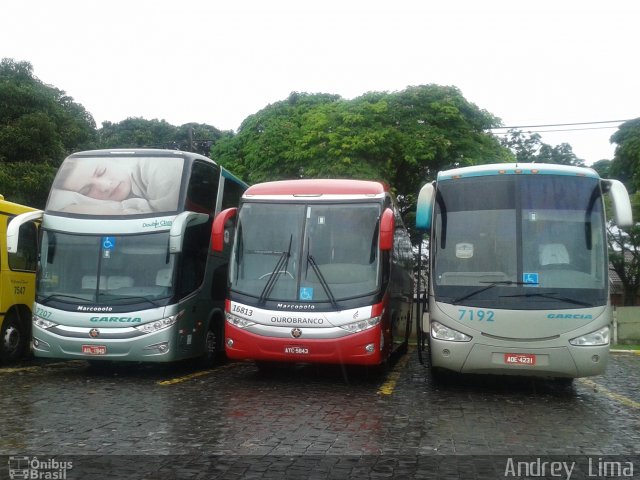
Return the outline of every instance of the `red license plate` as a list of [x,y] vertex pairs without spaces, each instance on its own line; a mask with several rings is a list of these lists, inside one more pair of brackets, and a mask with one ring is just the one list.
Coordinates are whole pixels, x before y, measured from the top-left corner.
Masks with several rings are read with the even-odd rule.
[[506,353],[504,356],[504,363],[512,365],[530,365],[532,366],[536,364],[536,355],[532,354],[507,353]]
[[107,348],[106,346],[98,345],[82,345],[82,352],[83,354],[94,355],[105,355],[107,352]]
[[309,350],[307,347],[299,346],[285,346],[284,349],[284,353],[286,354],[307,355],[309,354]]

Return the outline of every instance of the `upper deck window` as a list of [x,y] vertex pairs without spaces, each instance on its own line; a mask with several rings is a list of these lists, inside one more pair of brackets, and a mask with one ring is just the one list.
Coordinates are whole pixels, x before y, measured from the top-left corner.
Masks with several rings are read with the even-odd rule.
[[93,157],[69,157],[64,161],[55,178],[46,207],[46,211],[94,215],[130,215],[178,211],[184,160],[178,157],[136,157],[114,156],[95,156]]

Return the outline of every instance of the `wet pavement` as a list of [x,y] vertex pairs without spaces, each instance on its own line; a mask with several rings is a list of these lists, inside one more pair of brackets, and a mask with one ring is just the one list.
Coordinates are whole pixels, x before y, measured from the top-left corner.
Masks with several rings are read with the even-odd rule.
[[[260,371],[253,363],[228,363],[209,370],[199,370],[189,363],[174,365],[119,365],[109,368],[93,368],[85,362],[44,362],[35,360],[0,369],[0,478],[20,478],[17,468],[30,461],[39,473],[65,473],[67,478],[218,478],[486,478],[524,477],[510,467],[554,460],[577,463],[569,478],[598,478],[598,466],[620,467],[618,477],[625,478],[623,467],[635,466],[634,476],[640,475],[640,355],[613,354],[606,375],[562,384],[549,380],[486,376],[452,376],[436,383],[413,349],[383,373],[354,368],[299,366]],[[54,470],[64,461],[72,463],[72,468]]]

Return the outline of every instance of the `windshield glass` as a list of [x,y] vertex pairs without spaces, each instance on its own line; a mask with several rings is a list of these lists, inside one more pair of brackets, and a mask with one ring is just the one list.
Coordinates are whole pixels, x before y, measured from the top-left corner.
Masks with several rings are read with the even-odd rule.
[[157,300],[171,297],[173,293],[174,275],[174,255],[168,255],[168,232],[122,236],[104,236],[69,234],[44,231],[41,252],[41,269],[38,281],[38,302],[46,302],[51,300],[75,304],[88,303],[104,305],[120,305],[144,302],[157,303]]
[[321,204],[250,203],[246,202],[240,209],[236,239],[231,266],[231,288],[235,291],[253,296],[261,300],[316,302],[331,302],[373,293],[378,285],[378,225],[380,214],[379,203]]
[[545,175],[501,176],[483,176],[439,182],[435,213],[435,241],[434,290],[441,300],[470,305],[485,306],[488,301],[494,308],[571,308],[578,304],[593,306],[606,304],[606,249],[603,212],[598,180],[593,178]]

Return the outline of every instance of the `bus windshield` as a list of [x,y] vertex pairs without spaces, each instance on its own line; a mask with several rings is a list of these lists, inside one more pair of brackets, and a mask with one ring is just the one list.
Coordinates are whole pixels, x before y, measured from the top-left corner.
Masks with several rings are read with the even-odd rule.
[[[168,253],[169,232],[120,236],[84,235],[44,231],[41,252],[41,268],[37,287],[38,297],[37,302],[45,304],[54,301],[59,304],[97,304],[104,306],[146,304],[145,308],[164,305],[174,293],[174,256]],[[157,301],[165,298],[164,302]]]
[[246,202],[240,209],[237,234],[231,261],[231,290],[255,297],[261,302],[268,300],[315,302],[332,302],[374,293],[379,285],[379,251],[378,246],[380,207],[379,203],[317,204],[298,204]]
[[434,292],[441,300],[456,304],[515,309],[544,308],[562,309],[606,304],[607,259],[602,204],[598,179],[593,178],[546,175],[503,175],[472,177],[439,182],[436,198],[434,242]]

